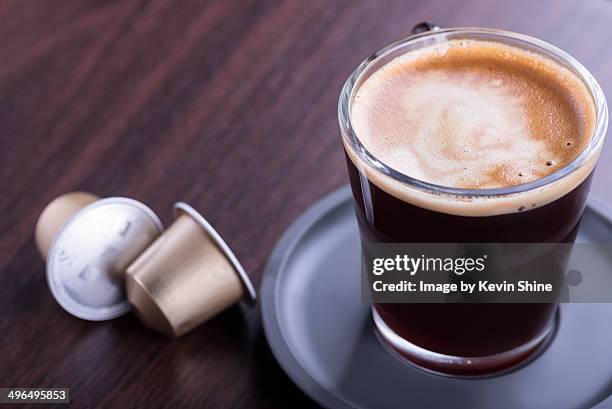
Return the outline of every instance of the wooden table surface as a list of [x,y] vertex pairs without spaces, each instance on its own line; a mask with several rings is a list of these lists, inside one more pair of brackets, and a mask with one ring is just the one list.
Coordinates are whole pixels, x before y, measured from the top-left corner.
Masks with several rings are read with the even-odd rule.
[[[538,36],[572,53],[594,73],[608,94],[612,96],[612,2],[602,0],[492,1],[241,1],[158,1],[8,0],[0,3],[0,280],[0,386],[70,387],[74,407],[191,406],[214,408],[265,408],[314,406],[279,369],[266,344],[258,308],[233,308],[180,339],[169,339],[146,329],[132,314],[102,324],[83,321],[70,316],[55,303],[47,287],[43,263],[34,246],[32,232],[38,214],[51,199],[64,192],[80,189],[106,196],[129,196],[148,203],[168,225],[172,220],[171,208],[174,201],[185,200],[201,211],[226,238],[258,287],[266,258],[285,228],[314,201],[347,182],[336,117],[337,98],[344,79],[365,56],[386,43],[406,35],[415,23],[426,19],[444,26],[476,25],[503,28]],[[611,201],[612,148],[607,144],[596,175],[593,191]]]

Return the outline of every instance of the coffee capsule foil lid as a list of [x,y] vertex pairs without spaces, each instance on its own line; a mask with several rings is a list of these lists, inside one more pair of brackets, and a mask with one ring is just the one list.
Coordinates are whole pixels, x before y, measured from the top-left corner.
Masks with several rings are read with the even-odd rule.
[[[99,200],[87,205],[79,210],[67,220],[55,235],[48,249],[47,260],[47,279],[50,290],[57,301],[66,311],[80,318],[95,321],[112,319],[128,312],[131,308],[126,296],[124,282],[124,272],[128,265],[152,243],[163,231],[162,225],[155,213],[142,203],[126,198],[113,197]],[[38,222],[44,232],[45,219]],[[37,237],[40,230],[37,225]]]

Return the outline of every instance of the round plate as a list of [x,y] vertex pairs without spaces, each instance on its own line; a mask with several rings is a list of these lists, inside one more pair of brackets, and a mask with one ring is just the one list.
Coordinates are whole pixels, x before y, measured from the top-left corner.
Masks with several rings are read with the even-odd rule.
[[83,319],[95,321],[112,319],[128,312],[131,308],[125,294],[123,274],[128,265],[151,243],[160,235],[163,229],[158,217],[146,206],[134,200],[125,198],[107,198],[95,202],[82,209],[69,219],[57,234],[50,247],[47,263],[47,280],[52,293],[60,305],[71,314]]
[[[514,408],[564,409],[592,407],[612,392],[612,304],[561,304],[558,330],[549,346],[533,361],[503,375],[477,379],[452,378],[428,373],[399,360],[385,349],[375,336],[369,305],[360,302],[360,242],[350,189],[344,188],[329,195],[313,206],[288,229],[269,258],[261,288],[262,310],[265,332],[273,353],[290,378],[315,401],[328,408],[471,408]],[[612,237],[612,223],[603,205],[590,200],[582,222],[578,241],[609,242]]]

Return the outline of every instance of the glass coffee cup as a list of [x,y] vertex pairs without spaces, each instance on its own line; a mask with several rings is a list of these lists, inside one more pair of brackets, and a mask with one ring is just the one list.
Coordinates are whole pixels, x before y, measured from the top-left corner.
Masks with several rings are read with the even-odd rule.
[[[393,43],[376,52],[357,67],[345,83],[339,99],[339,120],[362,243],[573,243],[585,206],[593,172],[603,144],[607,127],[607,105],[600,86],[586,68],[565,52],[545,42],[525,35],[499,30],[479,28],[455,28],[424,32]],[[469,47],[472,42],[482,42],[491,45],[509,46],[557,65],[580,81],[587,93],[593,112],[593,122],[588,137],[572,159],[540,177],[533,177],[523,183],[515,180],[503,186],[456,187],[409,175],[368,149],[356,129],[352,115],[355,97],[367,79],[397,58],[429,47],[450,44]],[[507,369],[531,356],[551,333],[558,305],[554,303],[488,304],[389,304],[373,304],[372,312],[376,330],[382,342],[416,365],[432,371],[457,375],[481,375]],[[435,92],[427,96],[427,102],[436,97]],[[388,147],[391,151],[398,144],[392,141]],[[512,149],[504,160],[512,161]],[[551,161],[545,161],[544,166],[555,166]],[[518,169],[515,178],[523,177]],[[472,81],[474,87],[480,87],[480,83]],[[395,99],[388,106],[398,105]],[[418,102],[410,105],[418,108]],[[411,137],[409,128],[406,137]]]

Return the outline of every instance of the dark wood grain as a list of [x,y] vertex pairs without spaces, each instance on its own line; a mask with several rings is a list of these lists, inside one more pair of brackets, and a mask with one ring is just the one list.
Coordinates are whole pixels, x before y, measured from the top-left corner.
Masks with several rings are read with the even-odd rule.
[[[0,272],[0,386],[70,386],[74,407],[155,407],[264,408],[314,406],[284,375],[271,356],[262,332],[259,310],[235,307],[182,338],[171,340],[145,329],[132,314],[106,323],[89,323],[69,316],[52,299],[45,281],[44,264],[35,250],[31,234],[38,214],[51,199],[68,190],[83,189],[104,196],[130,196],[148,203],[169,224],[173,202],[184,199],[200,210],[230,243],[256,283],[260,284],[262,268],[277,239],[296,216],[323,195],[347,182],[337,126],[336,103],[342,82],[363,57],[388,42],[406,35],[415,21],[430,20],[444,26],[477,25],[504,28],[535,35],[564,48],[586,64],[602,84],[608,95],[612,95],[612,3],[599,0],[491,1],[249,1],[94,1],[9,0],[0,3]],[[608,143],[600,163],[593,190],[611,202],[612,149]]]

